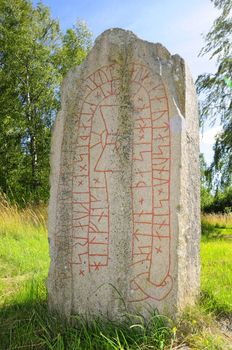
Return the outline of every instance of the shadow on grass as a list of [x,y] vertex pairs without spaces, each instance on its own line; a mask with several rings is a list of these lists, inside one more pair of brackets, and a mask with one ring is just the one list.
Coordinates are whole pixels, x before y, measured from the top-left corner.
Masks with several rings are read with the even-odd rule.
[[22,348],[29,349],[45,349],[45,341],[40,337],[42,329],[38,321],[37,314],[42,315],[47,313],[46,303],[37,303],[28,301],[30,302],[18,303],[11,305],[5,306],[0,309],[0,329],[1,349],[18,349]]
[[202,237],[211,238],[222,238],[223,236],[223,235],[220,229],[216,228],[215,225],[213,225],[208,222],[206,222],[202,221],[201,226]]
[[228,238],[228,239],[232,238],[232,229],[227,227],[226,226],[226,225],[211,224],[211,223],[205,220],[202,220],[201,225],[201,233],[203,238],[207,238],[211,239],[211,238],[215,239],[222,238]]
[[121,323],[99,318],[89,322],[77,316],[73,316],[70,322],[64,321],[56,314],[49,311],[47,305],[47,301],[27,301],[29,302],[17,303],[0,308],[0,328],[1,350],[10,349],[35,349],[39,350],[44,349],[55,349],[59,350],[80,349],[84,350],[94,349],[98,350],[105,349],[136,349],[148,347],[155,349],[163,349],[170,341],[172,334],[169,321],[165,317],[155,314],[151,317],[150,322],[146,324],[141,316],[131,315],[125,315],[125,319]]
[[213,294],[208,291],[201,291],[200,296],[199,304],[208,312],[212,313],[213,314],[218,318],[227,318],[232,319],[232,314],[231,310],[229,310],[227,305],[222,303],[219,303],[218,300],[216,300]]

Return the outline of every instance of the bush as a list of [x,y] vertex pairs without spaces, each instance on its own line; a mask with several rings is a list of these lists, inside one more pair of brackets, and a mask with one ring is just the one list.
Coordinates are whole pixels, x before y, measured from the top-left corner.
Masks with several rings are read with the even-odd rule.
[[210,195],[212,197],[212,201],[209,196],[207,198],[207,194],[203,193],[201,199],[202,197],[202,203],[201,208],[203,212],[208,213],[224,213],[229,214],[232,210],[232,187],[228,187],[230,188],[226,188],[224,192],[217,192],[215,196],[214,197]]

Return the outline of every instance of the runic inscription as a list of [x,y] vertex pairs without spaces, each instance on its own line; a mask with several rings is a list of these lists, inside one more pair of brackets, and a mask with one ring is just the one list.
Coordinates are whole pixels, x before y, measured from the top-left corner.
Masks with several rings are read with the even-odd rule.
[[[65,277],[70,276],[74,268],[82,279],[89,273],[97,273],[109,265],[111,224],[110,192],[109,190],[110,178],[114,172],[120,172],[119,164],[116,160],[120,147],[120,134],[117,120],[119,105],[119,70],[117,65],[109,65],[99,69],[85,79],[84,86],[85,95],[83,95],[79,118],[71,125],[72,130],[64,128],[64,140],[68,140],[70,134],[74,135],[71,141],[62,142],[62,165],[58,192],[59,200],[59,207],[57,221],[59,229],[56,233],[56,243],[68,258],[67,270],[71,272],[69,276],[66,272]],[[132,233],[131,260],[128,264],[132,272],[130,281],[131,293],[130,302],[136,302],[148,299],[162,300],[168,295],[172,288],[172,279],[170,275],[170,266],[171,262],[170,247],[171,232],[170,227],[170,176],[171,144],[169,122],[168,102],[164,85],[160,77],[152,75],[147,67],[141,64],[134,63],[129,66],[131,81],[130,95],[133,108],[133,131],[131,177],[131,203]],[[65,238],[67,227],[70,233],[69,245]]]
[[132,295],[131,300],[135,302],[151,298],[157,300],[161,300],[167,296],[171,290],[172,286],[172,279],[170,275],[170,241],[171,237],[170,228],[170,160],[171,156],[170,152],[171,146],[169,120],[168,103],[165,88],[161,80],[152,78],[147,68],[140,65],[135,65],[132,79],[133,103],[135,112],[134,117],[134,130],[132,164],[132,185],[131,190],[133,221],[132,254],[132,260],[133,278],[131,282]]

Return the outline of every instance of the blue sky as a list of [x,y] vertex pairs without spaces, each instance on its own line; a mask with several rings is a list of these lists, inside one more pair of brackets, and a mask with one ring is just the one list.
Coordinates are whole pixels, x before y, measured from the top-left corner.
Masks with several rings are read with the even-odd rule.
[[[59,18],[62,30],[64,30],[70,27],[75,23],[77,19],[84,20],[93,34],[94,38],[106,29],[114,27],[119,27],[133,31],[137,36],[148,41],[155,42],[160,42],[173,54],[177,53],[183,57],[188,63],[194,79],[201,73],[214,71],[215,64],[206,57],[198,57],[199,51],[204,44],[204,40],[201,34],[206,34],[212,25],[214,20],[219,15],[210,0],[114,0],[42,0],[42,2],[50,8],[53,17]],[[213,129],[205,131],[203,139],[201,141],[201,149],[204,153],[205,157],[208,162],[212,159],[212,147],[215,133],[219,131],[219,127],[215,126]]]

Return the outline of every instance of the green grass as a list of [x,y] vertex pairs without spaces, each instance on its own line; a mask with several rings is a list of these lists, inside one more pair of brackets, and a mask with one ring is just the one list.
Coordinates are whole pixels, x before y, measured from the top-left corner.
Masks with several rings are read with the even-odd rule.
[[48,246],[46,236],[41,235],[36,232],[38,234],[25,235],[23,234],[17,237],[8,235],[1,235],[0,247],[1,255],[0,265],[1,264],[0,278],[19,276],[29,274],[46,273],[47,271],[49,261],[48,256]]
[[232,213],[224,215],[220,214],[216,215],[210,214],[202,216],[202,229],[201,252],[201,292],[202,296],[201,301],[206,309],[218,316],[227,315],[232,315]]
[[37,294],[40,302],[33,301],[16,304],[3,308],[1,316],[4,321],[0,327],[1,340],[5,347],[0,349],[19,349],[20,347],[38,349],[107,349],[164,349],[165,344],[171,336],[171,329],[167,327],[166,319],[155,315],[151,319],[151,323],[145,326],[140,318],[134,326],[129,318],[121,324],[117,324],[107,320],[97,319],[89,324],[84,320],[77,317],[72,318],[72,324],[68,324],[64,322],[56,315],[48,312],[46,302],[42,302],[41,295]]
[[20,212],[17,207],[10,207],[6,202],[0,203],[0,304],[6,301],[4,297],[12,294],[28,281],[45,278],[47,275],[49,263],[47,232],[44,216],[44,209],[42,208],[38,213],[29,208]]
[[211,238],[218,238],[227,237],[231,236],[232,239],[232,213],[229,214],[206,214],[202,215],[201,221],[202,225],[202,231],[203,235],[208,237]]
[[44,209],[38,210],[26,209],[20,212],[17,207],[11,207],[5,202],[0,205],[0,349],[60,349],[97,349],[164,349],[165,344],[169,344],[173,334],[170,320],[157,314],[152,315],[149,324],[145,324],[143,318],[129,314],[121,324],[116,324],[111,321],[102,319],[94,320],[91,324],[77,317],[73,317],[70,324],[64,322],[47,308],[46,279],[49,264],[48,245],[45,214]]
[[49,264],[45,208],[34,209],[30,208],[21,211],[16,207],[11,207],[5,202],[0,205],[0,350],[29,349],[41,350],[46,349],[60,350],[89,349],[119,349],[123,350],[136,349],[144,350],[153,349],[176,349],[183,344],[188,344],[193,349],[227,350],[231,349],[215,323],[213,314],[217,316],[221,314],[226,315],[232,314],[231,302],[232,298],[232,267],[231,258],[232,240],[212,239],[205,235],[202,241],[201,249],[202,263],[202,297],[200,303],[197,307],[188,310],[175,322],[156,313],[152,315],[149,323],[145,324],[143,318],[136,315],[127,315],[121,324],[104,319],[97,319],[89,323],[77,316],[72,318],[70,323],[62,321],[59,316],[49,311],[47,307],[47,297],[45,284]]
[[28,282],[17,294],[17,299],[13,299],[1,308],[0,315],[0,338],[1,342],[0,349],[18,349],[22,348],[31,349],[48,349],[67,350],[75,349],[80,350],[123,349],[165,349],[165,344],[169,344],[173,334],[173,329],[170,325],[169,320],[162,316],[154,314],[148,324],[145,324],[142,318],[129,315],[122,323],[116,323],[105,319],[97,319],[89,323],[77,316],[72,318],[70,323],[66,323],[59,318],[59,316],[48,311],[46,300],[46,292],[44,286],[44,281],[35,281],[30,285]]
[[225,314],[232,313],[232,240],[220,239],[209,239],[203,238],[201,244],[201,281],[202,301],[207,308],[217,314]]

